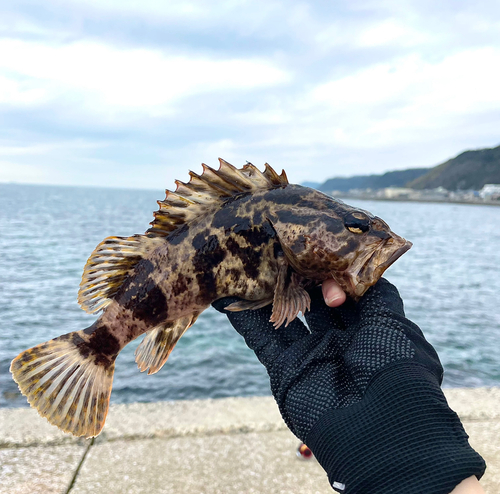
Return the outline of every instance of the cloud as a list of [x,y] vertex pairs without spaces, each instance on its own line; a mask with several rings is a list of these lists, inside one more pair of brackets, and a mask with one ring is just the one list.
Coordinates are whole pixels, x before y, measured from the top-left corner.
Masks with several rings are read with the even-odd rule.
[[195,94],[234,91],[240,92],[264,86],[270,86],[287,82],[290,77],[286,72],[264,60],[246,59],[219,59],[189,58],[171,53],[163,53],[157,50],[133,49],[120,49],[92,42],[78,42],[60,46],[53,46],[32,42],[5,39],[0,41],[0,70],[4,73],[0,82],[6,88],[4,104],[42,104],[63,98],[95,113],[105,112],[118,113],[132,112],[155,116],[172,114],[174,107],[181,99]]
[[273,144],[310,146],[331,144],[354,149],[365,148],[375,149],[415,141],[415,137],[433,139],[433,134],[454,127],[458,119],[466,119],[470,116],[500,109],[500,94],[497,89],[498,79],[497,68],[500,63],[500,49],[484,48],[460,52],[434,62],[427,61],[415,54],[397,59],[390,63],[376,64],[347,76],[331,80],[312,88],[295,107],[295,118],[287,118],[288,122],[295,120],[303,124],[286,130],[286,137],[279,139]]
[[41,156],[57,152],[65,151],[68,152],[78,152],[84,150],[100,148],[106,145],[102,142],[98,143],[94,142],[87,142],[80,140],[74,141],[64,141],[48,143],[44,143],[25,145],[3,145],[0,140],[0,157],[7,156]]
[[157,187],[160,180],[172,183],[190,168],[195,170],[202,160],[215,166],[219,155],[240,166],[247,160],[261,166],[266,160],[277,168],[285,167],[292,181],[371,172],[436,164],[469,147],[493,146],[499,144],[500,106],[496,69],[500,61],[500,8],[485,0],[474,4],[431,3],[408,0],[358,0],[338,2],[219,0],[209,3],[199,0],[184,2],[90,0],[49,0],[35,7],[28,3],[4,4],[0,9],[0,155],[6,164],[0,171],[0,180],[69,183],[124,186]]
[[390,18],[369,27],[360,33],[355,42],[361,47],[375,47],[397,43],[399,46],[410,47],[416,46],[431,40],[431,36],[427,33],[418,30],[393,18]]
[[3,182],[16,182],[39,183],[47,183],[44,179],[45,171],[35,164],[24,164],[17,161],[8,161],[0,160],[0,176]]
[[0,75],[0,105],[21,106],[32,105],[47,101],[47,95],[44,89],[40,88],[38,84],[31,81],[19,80]]

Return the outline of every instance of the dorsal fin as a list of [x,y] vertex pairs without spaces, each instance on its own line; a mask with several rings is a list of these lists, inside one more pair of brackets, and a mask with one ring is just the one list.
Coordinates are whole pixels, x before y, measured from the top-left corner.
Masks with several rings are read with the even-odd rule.
[[188,172],[191,178],[187,184],[176,180],[177,187],[175,193],[167,190],[165,200],[158,202],[160,209],[154,213],[155,218],[145,235],[136,235],[129,237],[108,237],[99,244],[91,255],[85,267],[78,296],[78,300],[82,308],[89,313],[94,313],[108,306],[125,279],[132,271],[137,263],[164,242],[163,238],[181,226],[212,211],[221,205],[223,201],[242,193],[252,192],[286,186],[288,182],[285,172],[279,175],[266,163],[264,172],[260,172],[255,166],[249,163],[239,169],[219,158],[220,164],[218,171],[202,163],[203,173],[199,175],[193,172]]
[[154,213],[155,218],[146,234],[156,236],[166,236],[184,224],[216,208],[225,200],[238,194],[283,187],[289,183],[284,170],[279,176],[272,167],[266,163],[264,172],[259,171],[254,165],[248,163],[239,170],[219,157],[220,169],[216,170],[202,163],[203,173],[199,175],[189,171],[190,181],[186,183],[175,180],[177,187],[175,192],[167,190],[165,199],[158,202],[160,209]]

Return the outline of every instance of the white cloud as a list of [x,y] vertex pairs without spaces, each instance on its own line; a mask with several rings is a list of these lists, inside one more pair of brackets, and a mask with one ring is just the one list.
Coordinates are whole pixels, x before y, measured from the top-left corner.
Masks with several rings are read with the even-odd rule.
[[92,150],[105,147],[107,143],[101,142],[89,142],[82,140],[67,140],[48,143],[32,143],[25,145],[16,145],[12,143],[11,145],[3,145],[0,140],[0,156],[45,156],[55,152],[59,153],[63,152],[70,153],[86,150]]
[[[186,1],[178,2],[155,0],[142,0],[139,2],[136,0],[74,0],[73,3],[88,7],[91,7],[99,10],[115,12],[121,15],[136,15],[167,16],[171,18],[198,18],[209,13],[211,9],[217,10],[217,5],[214,1],[211,6],[209,2],[197,1]],[[224,5],[229,2],[223,2]]]
[[411,166],[428,166],[470,147],[498,145],[500,122],[499,78],[496,72],[500,61],[500,11],[488,3],[455,6],[411,0],[354,0],[348,3],[269,0],[190,0],[183,2],[100,0],[48,0],[35,11],[16,4],[0,7],[0,158],[5,159],[0,180],[17,180],[105,185],[157,186],[181,176],[204,161],[215,166],[219,155],[240,166],[248,159],[260,167],[264,161],[286,168],[292,180],[321,179],[338,174],[370,173]]
[[[414,139],[410,133],[422,132],[432,132],[447,125],[452,125],[455,118],[494,109],[500,110],[500,75],[498,71],[500,64],[500,49],[484,48],[461,52],[447,57],[437,62],[426,61],[417,55],[410,55],[390,63],[376,64],[346,77],[331,81],[314,88],[303,104],[317,109],[321,108],[322,120],[329,117],[337,131],[332,133],[331,125],[317,135],[317,139],[331,139],[338,135],[342,144],[347,144],[346,135],[351,135],[351,145],[359,146],[360,141],[369,146],[377,146]],[[345,132],[338,133],[339,125]],[[327,113],[325,105],[330,109]]]
[[14,106],[19,105],[21,106],[39,104],[48,100],[48,96],[46,90],[40,87],[32,81],[17,80],[0,75],[0,105],[3,104]]
[[256,88],[281,84],[290,80],[290,75],[283,70],[262,59],[211,59],[195,57],[191,58],[157,50],[135,49],[120,49],[106,45],[87,41],[57,46],[3,38],[0,42],[0,88],[5,87],[7,96],[3,102],[12,104],[23,103],[43,104],[49,100],[68,99],[73,101],[76,106],[90,107],[94,113],[128,111],[153,116],[171,114],[175,105],[181,98],[202,93],[222,93],[226,91],[242,92]]
[[[166,29],[182,27],[185,32],[196,36],[201,33],[206,33],[212,30],[215,38],[230,33],[238,38],[249,38],[255,36],[262,38],[272,38],[288,28],[288,17],[292,23],[297,11],[303,12],[305,3],[301,2],[290,2],[282,0],[185,0],[181,1],[143,0],[72,0],[70,9],[83,12],[93,19],[107,20],[113,24],[132,20],[138,25],[138,21],[156,26],[164,25]],[[46,0],[55,9],[68,10],[68,2],[60,0]],[[226,50],[230,50],[230,46],[226,46]]]
[[428,44],[438,39],[439,35],[412,25],[409,21],[392,18],[387,18],[383,20],[349,19],[350,20],[336,19],[325,24],[313,35],[319,50],[326,51],[341,47],[353,49],[355,48],[368,49],[384,47],[399,48],[412,48]]
[[410,47],[418,45],[428,41],[432,38],[430,35],[396,19],[391,18],[370,26],[366,29],[360,32],[354,42],[361,47],[374,47],[386,45],[395,44],[402,46]]
[[0,182],[17,182],[38,183],[49,182],[44,180],[46,172],[38,164],[25,164],[14,161],[0,161]]

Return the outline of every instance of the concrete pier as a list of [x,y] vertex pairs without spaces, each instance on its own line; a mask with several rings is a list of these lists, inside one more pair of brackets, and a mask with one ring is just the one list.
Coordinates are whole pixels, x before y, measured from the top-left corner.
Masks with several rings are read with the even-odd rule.
[[[152,494],[161,493],[178,494],[283,493],[332,493],[324,472],[315,461],[299,461],[295,452],[299,442],[287,429],[281,418],[274,400],[270,397],[236,398],[123,405],[111,406],[103,433],[94,440],[84,440],[62,433],[31,409],[0,409],[0,493],[19,494],[83,493]],[[477,389],[446,389],[445,393],[451,406],[460,416],[469,435],[472,446],[482,454],[489,466],[481,483],[488,494],[498,494],[500,490],[500,388],[481,388]]]

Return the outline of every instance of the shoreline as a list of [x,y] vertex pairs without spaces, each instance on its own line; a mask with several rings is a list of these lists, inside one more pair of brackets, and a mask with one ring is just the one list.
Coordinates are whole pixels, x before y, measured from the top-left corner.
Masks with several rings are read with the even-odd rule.
[[393,202],[423,203],[440,204],[464,204],[468,205],[491,206],[500,206],[500,201],[471,201],[460,199],[426,199],[422,198],[420,199],[400,198],[396,197],[392,198],[371,196],[367,195],[365,196],[345,194],[332,196],[332,197],[342,199],[354,199],[374,201]]
[[[287,430],[272,396],[263,397],[233,398],[111,405],[103,433],[93,440],[76,438],[61,432],[30,408],[0,409],[0,492],[31,493],[69,493],[114,492],[153,493],[296,492],[299,485],[301,492],[332,492],[324,473],[315,461],[299,461],[294,453],[300,441]],[[500,387],[487,388],[446,388],[444,392],[450,405],[460,416],[469,435],[471,444],[485,457],[489,467],[481,483],[488,494],[500,492]]]

